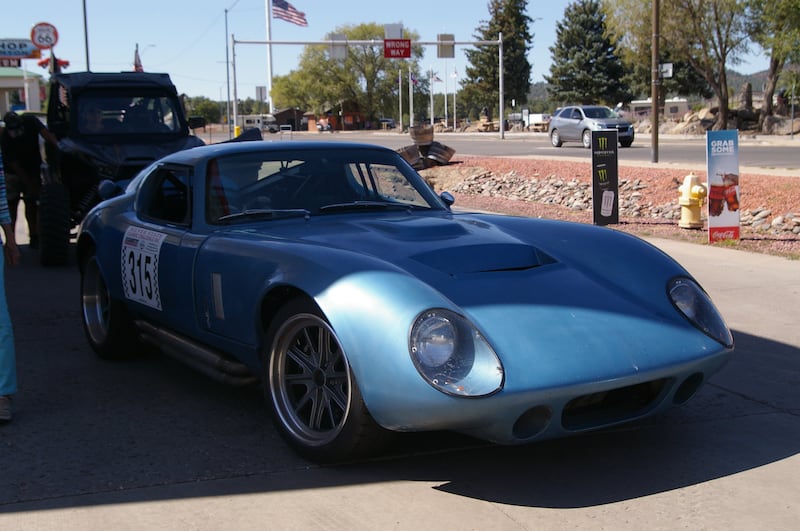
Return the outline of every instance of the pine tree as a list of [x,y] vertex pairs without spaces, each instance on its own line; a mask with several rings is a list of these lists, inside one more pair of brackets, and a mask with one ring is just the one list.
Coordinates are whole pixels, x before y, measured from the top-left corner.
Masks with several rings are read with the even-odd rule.
[[563,20],[556,25],[556,45],[549,47],[553,58],[549,76],[544,76],[550,85],[549,90],[552,98],[562,103],[615,103],[629,98],[623,79],[626,72],[622,62],[617,55],[616,44],[607,36],[605,20],[605,16],[597,0],[580,0],[567,6],[565,10]]
[[[525,104],[530,85],[531,66],[527,58],[534,37],[529,28],[532,19],[526,14],[527,0],[490,0],[488,6],[491,19],[480,23],[474,36],[477,40],[496,41],[501,31],[503,38],[504,93],[504,106],[513,100],[520,104]],[[470,65],[466,67],[464,86],[464,104],[474,108],[482,108],[497,109],[499,100],[499,54],[496,46],[480,46],[465,52]]]

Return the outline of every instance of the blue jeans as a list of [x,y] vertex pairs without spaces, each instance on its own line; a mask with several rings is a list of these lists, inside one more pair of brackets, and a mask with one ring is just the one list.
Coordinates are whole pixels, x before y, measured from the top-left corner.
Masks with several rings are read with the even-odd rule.
[[16,367],[15,350],[12,325],[6,299],[4,276],[4,253],[0,251],[0,396],[15,394],[17,390]]

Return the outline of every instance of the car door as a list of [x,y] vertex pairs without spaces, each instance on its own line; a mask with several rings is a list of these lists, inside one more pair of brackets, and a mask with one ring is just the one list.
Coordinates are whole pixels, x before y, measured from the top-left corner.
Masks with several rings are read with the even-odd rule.
[[197,247],[198,238],[191,237],[191,169],[187,166],[163,165],[155,168],[142,184],[137,200],[135,217],[126,229],[122,242],[121,269],[123,289],[126,299],[135,304],[137,312],[146,315],[148,319],[178,331],[188,331],[193,325],[192,311],[186,311],[192,301],[192,278],[191,269]]
[[576,107],[572,107],[564,113],[565,118],[561,133],[562,139],[574,141],[580,139],[582,132],[582,126],[583,114],[580,108]]

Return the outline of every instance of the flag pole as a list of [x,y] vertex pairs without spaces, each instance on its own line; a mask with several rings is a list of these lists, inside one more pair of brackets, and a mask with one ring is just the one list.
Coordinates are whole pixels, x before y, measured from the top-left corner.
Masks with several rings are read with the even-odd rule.
[[400,126],[400,130],[403,131],[402,99],[403,98],[402,91],[402,67],[398,71],[398,89],[399,111],[399,118],[398,122]]
[[458,127],[457,124],[457,111],[456,102],[458,86],[458,78],[456,70],[454,66],[454,71],[453,75],[454,79],[454,89],[453,87],[454,92],[453,97],[453,124],[454,128],[453,131],[456,132]]
[[433,70],[431,65],[429,70],[430,100],[430,125],[433,126],[434,124],[434,98],[433,91],[434,75]]
[[237,89],[236,66],[236,54],[235,50],[236,42],[234,35],[231,33],[231,40],[232,44],[231,48],[232,52],[231,59],[231,67],[233,79],[233,118],[234,132],[236,132],[236,128],[238,125],[238,93]]
[[409,128],[414,127],[414,116],[413,93],[413,86],[414,84],[412,75],[411,66],[409,66],[408,74],[409,76],[409,111],[410,115],[409,124]]
[[271,42],[272,40],[271,29],[272,7],[272,0],[265,0],[266,16],[266,24],[268,56],[267,69],[267,98],[269,105],[269,113],[273,113],[273,104],[271,95],[272,87],[272,46]]
[[446,129],[449,123],[448,108],[448,97],[447,66],[447,62],[444,58],[444,118],[445,120],[444,124]]

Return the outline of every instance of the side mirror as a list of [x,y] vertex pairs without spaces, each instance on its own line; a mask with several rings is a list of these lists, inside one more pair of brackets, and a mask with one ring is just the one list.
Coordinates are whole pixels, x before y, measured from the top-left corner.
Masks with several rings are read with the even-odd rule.
[[450,192],[444,191],[442,192],[441,192],[439,196],[440,198],[445,204],[448,208],[454,204],[455,202],[455,198]]
[[100,182],[98,186],[98,194],[101,199],[104,200],[110,199],[117,196],[121,194],[123,190],[118,184],[111,180],[105,179]]

